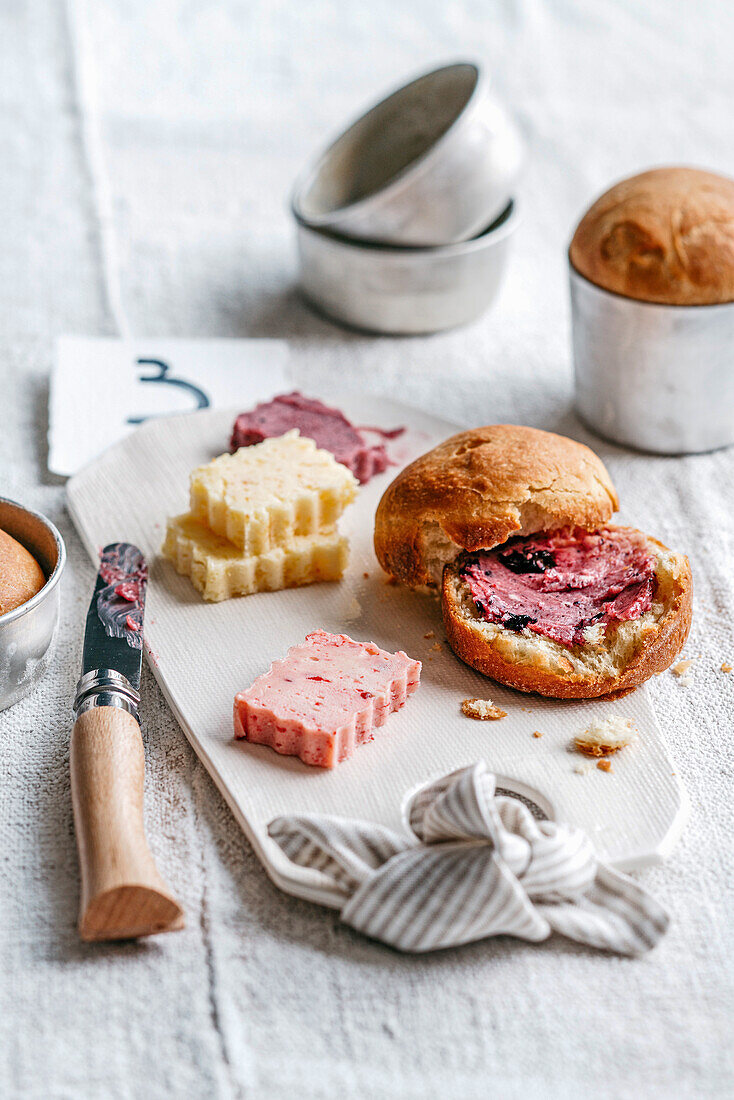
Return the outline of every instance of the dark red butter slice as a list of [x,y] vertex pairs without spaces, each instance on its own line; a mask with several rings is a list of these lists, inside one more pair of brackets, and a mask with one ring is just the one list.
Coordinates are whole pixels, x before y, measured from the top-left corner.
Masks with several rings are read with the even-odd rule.
[[[242,447],[260,443],[265,439],[282,435],[291,430],[298,429],[301,435],[313,439],[317,445],[333,454],[336,460],[349,468],[361,483],[369,481],[371,477],[384,471],[390,463],[384,443],[370,444],[339,410],[327,406],[317,399],[307,398],[298,391],[275,398],[239,415],[234,424],[230,446],[233,452]],[[381,433],[387,438],[392,438],[403,430]]]
[[601,625],[605,631],[609,625],[638,618],[651,607],[654,588],[655,562],[642,535],[626,529],[587,532],[576,529],[512,540],[493,550],[472,555],[465,560],[462,575],[469,588],[476,607],[485,620],[519,632],[525,628],[567,646],[584,643],[588,626]]

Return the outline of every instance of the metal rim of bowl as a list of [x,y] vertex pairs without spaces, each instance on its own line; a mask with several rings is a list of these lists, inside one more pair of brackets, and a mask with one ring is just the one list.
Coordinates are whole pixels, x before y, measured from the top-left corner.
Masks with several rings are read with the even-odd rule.
[[698,311],[716,311],[734,308],[734,301],[707,303],[675,303],[657,302],[636,298],[610,290],[591,280],[577,269],[570,258],[570,248],[567,253],[567,260],[570,274],[575,277],[582,283],[592,288],[608,298],[655,310]]
[[[291,205],[292,214],[300,224],[312,229],[325,229],[334,218],[362,211],[375,199],[399,193],[405,185],[409,177],[425,171],[442,147],[466,121],[490,84],[479,63],[468,61],[454,61],[420,74],[395,88],[350,122],[305,168],[298,176],[292,192]],[[334,207],[326,213],[308,217],[303,214],[300,208],[302,198],[313,184],[321,170],[330,158],[336,146],[373,112],[381,108],[393,98],[423,79],[455,68],[469,68],[474,71],[476,79],[471,93],[462,108],[442,134],[417,157],[385,182],[383,186],[353,202]]]
[[0,615],[0,627],[24,616],[45,599],[58,584],[65,565],[67,556],[64,540],[56,526],[43,514],[20,503],[10,498],[0,497],[0,504],[8,504],[18,508],[41,523],[50,533],[54,539],[57,550],[57,558],[55,566],[43,587],[30,599],[12,610]]
[[488,245],[490,237],[492,244],[515,231],[520,221],[517,199],[512,198],[501,214],[483,231],[469,240],[445,245],[417,246],[399,245],[397,246],[354,238],[312,225],[295,215],[295,219],[300,229],[330,241],[348,251],[380,253],[398,257],[412,257],[425,256],[431,258],[466,254],[480,250]]

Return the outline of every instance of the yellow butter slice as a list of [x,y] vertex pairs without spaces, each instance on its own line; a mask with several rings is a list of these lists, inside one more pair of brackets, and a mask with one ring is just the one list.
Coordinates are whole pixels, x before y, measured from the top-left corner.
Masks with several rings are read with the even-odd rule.
[[329,453],[295,431],[217,458],[192,472],[190,486],[190,510],[192,515],[212,531],[233,543],[248,556],[261,555],[277,547],[290,548],[298,540],[332,529],[346,506],[355,498],[358,484],[352,473]]
[[206,601],[217,602],[233,597],[340,579],[348,561],[348,542],[334,528],[311,536],[294,538],[289,548],[276,547],[260,555],[247,555],[239,548],[211,531],[188,513],[169,519],[162,553],[174,566],[179,573],[189,578]]

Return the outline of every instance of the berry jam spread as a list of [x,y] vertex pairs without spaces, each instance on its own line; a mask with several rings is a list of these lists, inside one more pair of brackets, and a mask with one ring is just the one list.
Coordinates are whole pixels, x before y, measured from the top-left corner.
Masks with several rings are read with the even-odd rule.
[[97,612],[107,634],[112,637],[124,638],[132,648],[141,649],[145,597],[148,575],[145,559],[137,547],[126,543],[116,543],[100,551],[99,574],[105,585],[97,593]]
[[610,624],[637,619],[651,607],[655,580],[655,562],[642,535],[626,529],[602,529],[596,532],[565,530],[512,540],[490,551],[482,551],[465,558],[462,574],[477,609],[487,622],[497,623],[515,632],[525,628],[567,646],[584,644],[586,627],[600,625],[606,630]]
[[239,414],[234,425],[230,445],[231,451],[262,442],[264,439],[282,435],[293,429],[298,429],[301,435],[314,440],[318,447],[329,451],[337,461],[348,467],[361,483],[366,483],[373,476],[384,471],[391,464],[384,443],[371,444],[362,436],[362,431],[374,432],[384,439],[392,439],[404,432],[402,428],[387,432],[374,428],[357,429],[338,409],[331,408],[317,400],[306,397],[298,392],[278,396],[266,403],[259,404],[252,411]]

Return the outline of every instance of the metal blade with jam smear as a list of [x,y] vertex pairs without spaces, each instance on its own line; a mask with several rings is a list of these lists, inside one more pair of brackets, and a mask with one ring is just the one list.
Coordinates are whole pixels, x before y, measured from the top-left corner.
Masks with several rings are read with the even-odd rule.
[[82,674],[101,668],[112,669],[124,675],[135,689],[139,690],[141,670],[144,610],[147,581],[147,564],[141,551],[132,544],[121,542],[107,545],[100,553],[100,566],[87,617],[83,651]]

